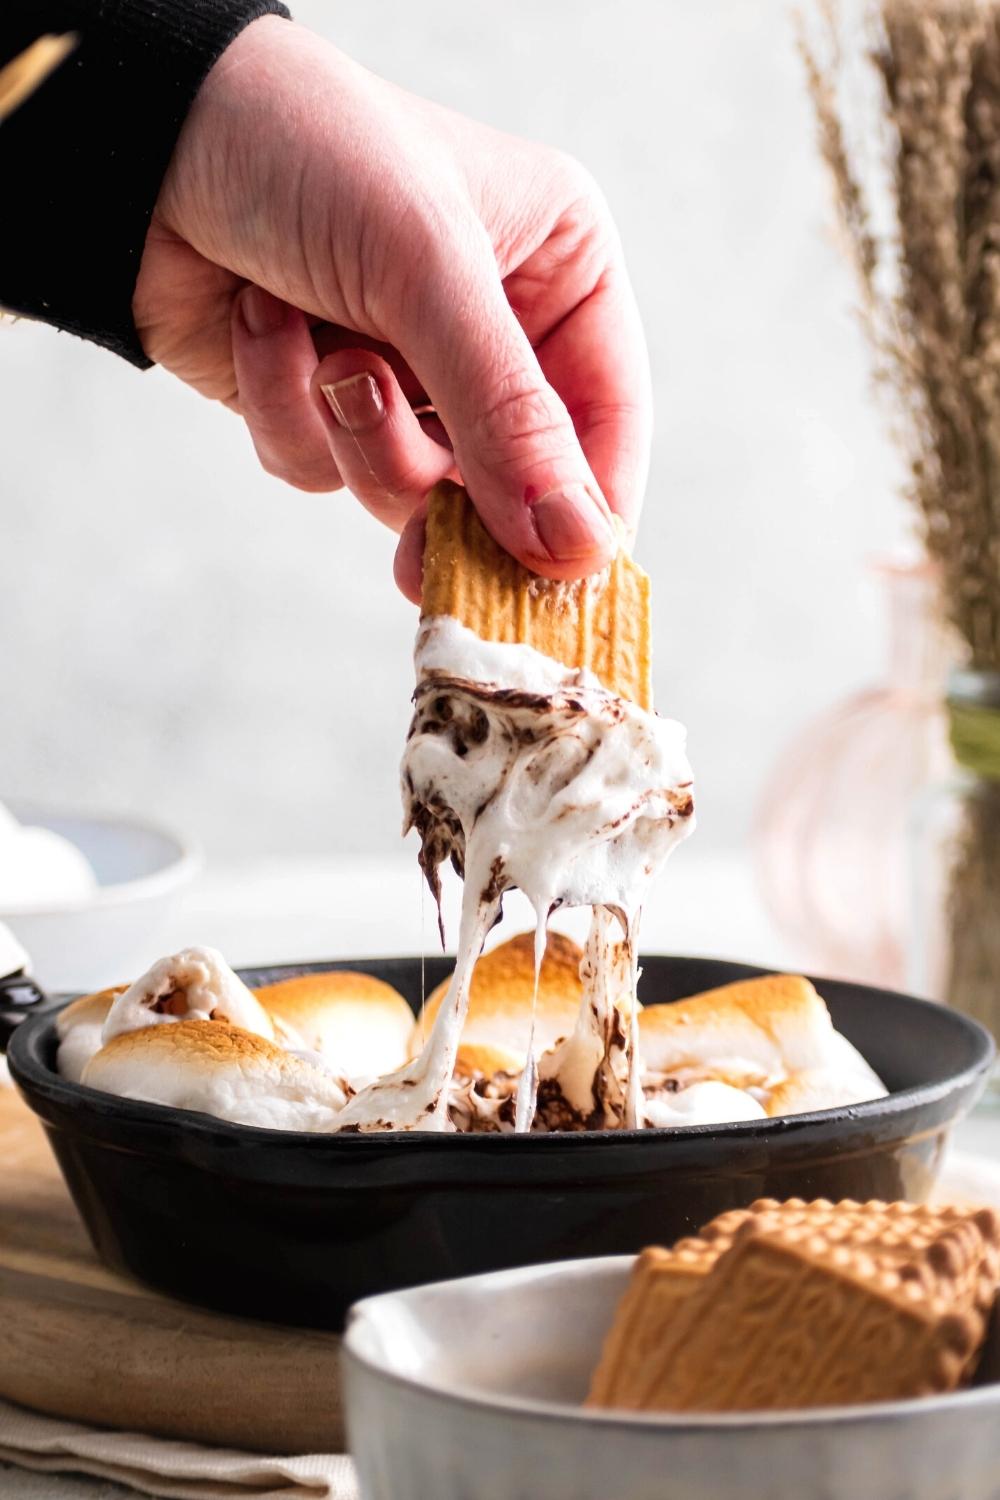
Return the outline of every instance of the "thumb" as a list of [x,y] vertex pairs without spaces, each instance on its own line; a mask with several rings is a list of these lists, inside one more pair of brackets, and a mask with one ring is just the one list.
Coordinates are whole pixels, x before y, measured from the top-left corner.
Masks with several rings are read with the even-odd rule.
[[546,380],[533,350],[510,307],[490,251],[488,263],[464,272],[456,288],[454,267],[435,278],[429,294],[412,301],[421,309],[419,323],[411,332],[402,351],[420,379],[452,443],[460,473],[481,518],[497,542],[535,572],[555,578],[573,579],[601,569],[618,547],[610,511],[584,455],[567,408]]

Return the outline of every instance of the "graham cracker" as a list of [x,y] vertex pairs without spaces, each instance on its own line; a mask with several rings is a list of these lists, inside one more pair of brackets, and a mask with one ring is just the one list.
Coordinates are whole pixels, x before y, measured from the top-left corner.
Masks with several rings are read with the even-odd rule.
[[[992,1211],[928,1206],[761,1200],[750,1209],[725,1214],[672,1251],[646,1252],[640,1257],[596,1371],[588,1403],[640,1410],[710,1411],[784,1409],[895,1398],[951,1390],[969,1376],[981,1346],[1000,1275],[1000,1224]],[[674,1295],[650,1292],[659,1266]],[[683,1285],[675,1267],[684,1252],[692,1269]]]
[[571,668],[588,668],[607,689],[647,710],[652,707],[650,628],[650,580],[622,548],[602,573],[573,582],[547,580],[532,573],[501,548],[486,530],[464,488],[444,480],[429,495],[423,570],[422,618],[450,615],[485,640],[528,645]]

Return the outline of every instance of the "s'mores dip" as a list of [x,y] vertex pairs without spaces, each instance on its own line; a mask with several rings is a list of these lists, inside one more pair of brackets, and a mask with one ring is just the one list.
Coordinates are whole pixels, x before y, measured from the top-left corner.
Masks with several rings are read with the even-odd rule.
[[[601,1074],[602,1125],[636,1127],[641,1120],[636,1007],[629,1007],[627,1029],[617,1003],[624,991],[635,996],[639,917],[647,888],[671,851],[694,828],[693,782],[682,725],[653,713],[650,671],[649,580],[622,548],[600,575],[568,584],[539,579],[506,554],[487,533],[463,489],[444,483],[430,495],[424,560],[423,607],[415,653],[415,710],[401,767],[405,825],[421,836],[420,862],[431,890],[440,898],[439,867],[449,859],[465,880],[456,967],[423,1049],[405,1068],[356,1095],[341,1114],[341,1128],[449,1129],[449,1097],[475,963],[511,887],[524,892],[536,914],[535,972],[541,968],[549,916],[562,905],[592,907],[580,1012],[557,1068],[544,1080],[550,1104],[558,1104],[562,1076]],[[531,1039],[516,1091],[514,1129],[527,1132],[535,1119],[539,1085],[536,1049]]]
[[[331,1132],[413,1131],[535,1134],[734,1124],[872,1100],[886,1093],[881,1080],[836,1028],[820,994],[801,976],[764,976],[644,1010],[637,997],[639,922],[647,891],[668,856],[694,827],[693,785],[682,726],[651,708],[649,580],[622,549],[601,574],[573,583],[544,581],[527,571],[491,540],[463,489],[444,483],[429,496],[422,613],[416,642],[414,711],[400,768],[405,830],[418,832],[421,868],[440,908],[440,866],[450,861],[464,881],[455,971],[426,998],[416,1021],[404,997],[369,974],[310,973],[252,992],[214,949],[190,948],[160,960],[131,984],[77,1001],[60,1016],[58,1065],[63,1075],[96,1088],[269,1128]],[[517,887],[535,910],[534,930],[483,952],[507,891]],[[589,935],[583,950],[547,924],[559,907],[590,907]]]
[[[447,1100],[447,1130],[474,1133],[510,1133],[516,1130],[518,1095],[531,1047],[537,1055],[537,1106],[531,1128],[537,1133],[621,1128],[628,1103],[628,1064],[637,1069],[641,1126],[667,1128],[759,1120],[882,1097],[885,1086],[860,1054],[837,1029],[821,996],[802,975],[761,975],[665,1005],[638,1003],[619,940],[609,956],[608,1008],[594,1012],[593,956],[559,931],[548,933],[542,964],[536,967],[537,931],[513,936],[481,955],[473,966]],[[404,995],[374,975],[343,969],[302,973],[251,990],[216,950],[202,946],[161,958],[133,982],[76,999],[58,1014],[57,1069],[64,1078],[122,1096],[192,1110],[239,1124],[335,1133],[352,1101],[376,1080],[394,1081],[421,1057],[453,992],[453,976],[436,985],[415,1017]]]

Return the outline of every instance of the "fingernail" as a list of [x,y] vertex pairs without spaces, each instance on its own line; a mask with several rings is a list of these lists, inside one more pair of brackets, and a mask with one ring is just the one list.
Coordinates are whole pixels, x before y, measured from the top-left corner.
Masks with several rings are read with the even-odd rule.
[[276,332],[284,323],[287,313],[287,305],[263,289],[250,284],[242,293],[240,304],[241,315],[248,332],[255,337],[261,337]]
[[320,387],[338,424],[353,434],[365,433],[381,423],[385,409],[377,381],[372,374],[366,372]]
[[590,556],[599,551],[610,551],[613,544],[613,534],[601,508],[582,485],[568,485],[562,489],[545,494],[533,504],[531,513],[542,545],[554,560],[571,561]]

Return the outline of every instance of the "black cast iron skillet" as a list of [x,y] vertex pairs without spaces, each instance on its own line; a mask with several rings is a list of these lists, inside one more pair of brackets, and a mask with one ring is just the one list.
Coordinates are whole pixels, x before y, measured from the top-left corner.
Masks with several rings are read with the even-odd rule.
[[[54,1072],[55,1030],[51,1011],[32,1014],[13,1030],[7,1053],[14,1082],[40,1119],[96,1248],[105,1261],[173,1294],[221,1309],[318,1327],[340,1328],[347,1307],[360,1296],[421,1282],[545,1260],[636,1251],[648,1243],[669,1243],[724,1210],[764,1197],[923,1199],[932,1186],[950,1127],[975,1103],[993,1060],[994,1044],[984,1029],[951,1009],[846,982],[818,981],[836,1026],[861,1050],[892,1092],[884,1100],[787,1118],[670,1130],[524,1136],[411,1133],[320,1135],[249,1128],[199,1114],[116,1097],[64,1081]],[[640,995],[648,1006],[763,972],[745,965],[683,957],[646,957]],[[410,958],[288,966],[242,972],[251,987],[308,971],[346,967],[376,974],[419,1006],[422,961]],[[450,959],[427,960],[428,991],[451,971]]]

